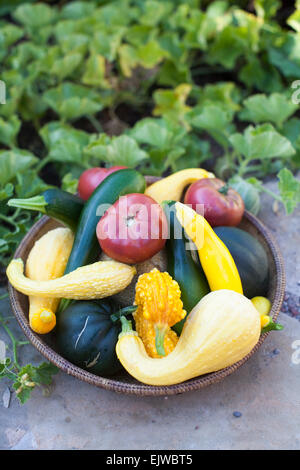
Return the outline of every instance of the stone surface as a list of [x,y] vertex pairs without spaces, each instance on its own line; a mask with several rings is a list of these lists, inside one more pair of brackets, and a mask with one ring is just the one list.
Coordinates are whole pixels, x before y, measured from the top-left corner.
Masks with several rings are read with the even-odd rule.
[[[125,396],[93,387],[61,372],[55,376],[50,395],[45,398],[39,389],[34,390],[32,398],[22,407],[12,393],[9,408],[5,408],[0,399],[0,449],[168,449],[172,450],[195,449],[300,449],[300,321],[287,309],[289,316],[281,313],[279,320],[285,327],[283,332],[271,332],[259,351],[240,369],[219,383],[201,390],[171,397],[145,397]],[[299,307],[300,274],[296,267],[299,263],[300,210],[290,216],[285,216],[281,208],[274,214],[271,200],[264,196],[260,217],[273,232],[281,248],[285,260],[287,275],[287,290]],[[39,363],[42,359],[39,353],[30,345],[22,347],[22,362]],[[9,303],[7,299],[0,301],[0,313],[11,315]],[[13,317],[9,319],[10,326],[21,339],[23,335]],[[0,397],[5,391],[8,383],[4,380],[0,384]],[[0,339],[8,343],[7,337],[0,327]],[[273,189],[272,182],[267,185]]]

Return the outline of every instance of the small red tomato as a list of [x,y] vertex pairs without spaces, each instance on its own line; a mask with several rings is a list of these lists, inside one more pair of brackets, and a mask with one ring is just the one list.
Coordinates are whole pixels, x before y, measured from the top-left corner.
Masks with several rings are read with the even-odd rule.
[[166,240],[168,229],[167,219],[160,205],[152,198],[143,194],[133,193],[121,197],[108,209],[98,223],[96,231],[97,237],[102,250],[110,257],[118,261],[129,264],[133,264],[142,262],[152,257],[164,247]]
[[[243,199],[238,192],[231,188],[221,180],[216,178],[205,178],[195,182],[188,188],[183,202],[192,206],[194,210],[202,214],[211,226],[237,226],[241,221],[245,208]],[[204,206],[199,206],[197,211],[197,205],[202,205]]]
[[79,195],[82,199],[87,200],[93,192],[106,177],[110,174],[118,170],[128,168],[124,166],[114,166],[110,168],[105,168],[97,167],[88,169],[84,171],[81,175],[79,179],[78,187],[78,191]]

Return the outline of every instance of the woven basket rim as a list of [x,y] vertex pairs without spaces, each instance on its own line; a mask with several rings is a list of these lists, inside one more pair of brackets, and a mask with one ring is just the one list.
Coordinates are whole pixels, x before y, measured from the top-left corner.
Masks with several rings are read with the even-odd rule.
[[[241,360],[230,366],[221,370],[191,379],[182,383],[168,386],[154,386],[143,384],[139,382],[133,383],[129,382],[127,383],[117,379],[98,376],[84,370],[76,366],[65,359],[43,341],[41,337],[32,331],[28,323],[27,317],[20,304],[17,291],[9,284],[8,288],[11,303],[14,314],[21,328],[28,339],[37,350],[47,359],[64,372],[92,385],[120,393],[130,394],[144,396],[160,396],[173,395],[200,389],[207,386],[218,382],[234,372],[246,362],[260,347],[265,340],[269,333],[262,335],[257,343],[250,353]],[[275,294],[270,315],[276,320],[280,311],[284,296],[285,288],[285,271],[282,256],[279,248],[273,236],[263,223],[257,217],[245,210],[244,217],[247,220],[258,230],[268,246],[274,261],[276,270],[276,279]],[[22,240],[14,255],[14,258],[19,258],[27,244],[32,238],[37,236],[43,227],[49,223],[50,218],[44,215],[40,220],[35,223]]]

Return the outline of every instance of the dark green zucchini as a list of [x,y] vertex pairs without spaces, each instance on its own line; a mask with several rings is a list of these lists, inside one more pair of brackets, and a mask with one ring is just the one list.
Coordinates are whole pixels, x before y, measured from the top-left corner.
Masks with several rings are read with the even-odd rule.
[[[73,271],[79,267],[89,264],[97,260],[101,251],[99,243],[96,234],[96,227],[101,217],[110,205],[115,203],[120,196],[131,193],[144,193],[146,185],[145,179],[140,173],[133,169],[123,169],[115,172],[106,177],[94,191],[86,203],[81,213],[73,245],[65,271],[65,274]],[[58,313],[62,312],[71,302],[70,300],[62,299],[59,304]]]
[[241,278],[244,294],[247,297],[251,299],[256,296],[267,296],[269,279],[269,267],[267,254],[261,243],[249,233],[241,229],[234,227],[221,226],[215,228],[214,231],[227,247],[231,254],[235,262]]
[[[175,214],[174,201],[170,201],[162,204],[169,224],[169,236],[166,242],[167,260],[168,265],[167,269],[169,273],[179,284],[181,291],[181,297],[183,304],[185,310],[190,313],[194,306],[210,291],[209,286],[201,266],[196,265],[192,257],[189,247],[187,246],[189,242],[185,236],[184,231]],[[186,317],[172,328],[179,334],[181,333]]]
[[47,215],[61,222],[67,226],[72,230],[75,231],[80,217],[80,214],[84,205],[84,201],[79,197],[77,196],[57,188],[53,188],[45,191],[39,195],[31,198],[23,199],[10,199],[8,202],[8,206],[37,211]]
[[101,301],[76,301],[59,315],[56,327],[56,343],[58,350],[62,356],[74,364],[96,375],[111,375],[123,369],[115,353],[115,347],[118,340],[118,336],[121,330],[120,316],[134,311],[137,307],[126,307],[118,312],[118,305],[109,300],[103,300]]
[[140,173],[133,169],[123,169],[115,172],[106,177],[98,187],[94,191],[86,203],[81,213],[72,249],[65,272],[66,274],[97,259],[100,251],[100,247],[96,235],[96,228],[99,221],[105,210],[107,210],[108,206],[115,203],[120,196],[131,193],[144,193],[146,185],[145,179]]

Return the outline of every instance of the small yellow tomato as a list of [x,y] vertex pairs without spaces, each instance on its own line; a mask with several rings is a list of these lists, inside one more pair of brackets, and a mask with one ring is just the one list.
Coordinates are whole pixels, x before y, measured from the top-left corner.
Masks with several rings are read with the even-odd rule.
[[270,313],[271,307],[272,306],[270,301],[266,298],[261,296],[257,296],[253,298],[252,297],[251,301],[261,316],[266,316]]

